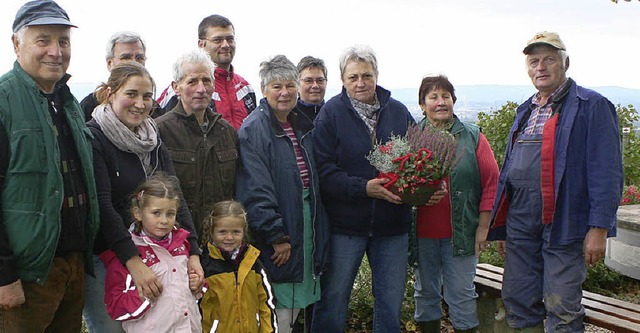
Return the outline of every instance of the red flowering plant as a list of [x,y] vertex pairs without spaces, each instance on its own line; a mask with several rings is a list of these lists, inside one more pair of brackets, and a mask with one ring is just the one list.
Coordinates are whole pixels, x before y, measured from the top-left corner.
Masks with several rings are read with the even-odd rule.
[[638,186],[632,185],[628,185],[630,186],[625,186],[625,187],[622,194],[622,199],[620,205],[631,205],[640,204],[640,192],[637,187]]
[[426,203],[434,192],[441,187],[441,181],[449,175],[457,162],[457,143],[454,136],[446,131],[427,126],[423,128],[418,125],[411,125],[404,136],[393,135],[388,142],[375,144],[367,158],[371,164],[380,172],[377,178],[388,178],[390,181],[384,185],[387,189],[401,197],[404,203],[415,205],[422,205]]

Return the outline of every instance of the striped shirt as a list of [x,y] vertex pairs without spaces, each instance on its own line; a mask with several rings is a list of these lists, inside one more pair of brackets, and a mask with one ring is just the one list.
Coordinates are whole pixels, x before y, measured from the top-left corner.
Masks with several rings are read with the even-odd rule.
[[289,138],[292,142],[294,149],[297,164],[300,170],[300,176],[303,183],[304,188],[309,188],[309,172],[300,147],[298,141],[298,140],[290,123],[288,122],[282,122],[280,123],[285,133]]

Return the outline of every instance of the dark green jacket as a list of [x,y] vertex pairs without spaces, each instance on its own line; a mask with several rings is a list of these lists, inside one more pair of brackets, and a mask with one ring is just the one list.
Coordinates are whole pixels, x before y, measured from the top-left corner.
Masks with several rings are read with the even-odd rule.
[[[63,179],[60,170],[60,154],[47,100],[30,76],[15,61],[13,69],[0,78],[0,122],[5,129],[9,142],[9,156],[8,167],[2,190],[2,218],[17,267],[19,278],[24,282],[34,282],[43,284],[48,275],[58,242],[61,223],[61,210],[64,196]],[[92,159],[91,134],[85,125],[80,106],[67,87],[66,82],[70,76],[66,75],[57,84],[63,84],[64,108],[68,124],[72,132],[89,196],[89,217],[85,224],[86,253],[85,267],[89,273],[93,273],[91,251],[95,237],[99,227],[99,215]]]
[[461,158],[454,169],[450,177],[450,194],[452,214],[453,246],[454,256],[466,256],[475,254],[475,241],[476,231],[478,224],[480,203],[482,196],[482,188],[479,168],[477,163],[476,150],[478,145],[480,129],[475,125],[461,122],[457,117],[451,132],[457,138],[458,146],[458,153]]
[[203,220],[216,202],[233,199],[235,189],[236,163],[238,159],[238,153],[237,146],[238,142],[236,130],[219,114],[214,112],[209,108],[204,112],[209,122],[204,132],[193,114],[187,115],[179,101],[175,108],[166,114],[156,119],[160,135],[164,144],[168,150],[186,202],[192,216],[198,235],[202,235],[201,227]]
[[[466,256],[475,254],[475,238],[479,217],[479,208],[482,195],[482,188],[479,169],[477,162],[476,151],[479,142],[480,130],[476,125],[462,122],[455,116],[455,122],[450,131],[456,138],[458,145],[458,152],[459,160],[449,178],[449,192],[451,203],[451,211],[453,252],[453,256]],[[420,123],[423,127],[427,121],[425,117]]]

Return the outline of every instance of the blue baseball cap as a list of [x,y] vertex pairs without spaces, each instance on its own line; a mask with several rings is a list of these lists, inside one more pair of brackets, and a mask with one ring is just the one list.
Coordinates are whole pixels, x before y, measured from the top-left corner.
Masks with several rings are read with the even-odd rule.
[[65,10],[60,7],[56,2],[49,0],[36,0],[25,3],[17,12],[13,25],[13,32],[16,32],[25,26],[40,25],[63,25],[78,28],[69,21],[69,17]]

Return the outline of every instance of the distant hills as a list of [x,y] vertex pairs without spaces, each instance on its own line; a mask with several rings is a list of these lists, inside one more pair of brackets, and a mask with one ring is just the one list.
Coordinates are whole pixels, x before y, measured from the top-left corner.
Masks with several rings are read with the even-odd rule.
[[[499,108],[508,101],[519,103],[523,102],[535,93],[535,88],[531,86],[484,85],[469,85],[456,87],[456,95],[458,99],[455,107],[463,107],[465,102],[487,105],[495,105]],[[632,104],[636,106],[640,106],[640,90],[610,86],[602,87],[587,87],[597,91],[609,99],[614,105],[621,104],[625,106]],[[417,103],[417,88],[415,89],[397,89],[392,91],[393,96],[397,99],[406,102]]]
[[[457,115],[466,120],[476,120],[478,111],[489,112],[499,109],[509,101],[520,104],[529,98],[536,92],[533,86],[482,85],[481,85],[456,86],[456,91],[457,101],[454,108]],[[610,86],[602,87],[587,87],[597,91],[606,97],[616,106],[619,104],[623,106],[633,105],[637,108],[640,107],[640,90]],[[415,89],[398,89],[392,90],[392,96],[397,99],[405,103],[415,117],[417,113],[421,117],[417,101],[417,88]]]
[[[521,103],[535,93],[535,88],[531,86],[487,85],[462,85],[456,87],[457,102],[454,108],[457,115],[466,120],[473,121],[477,119],[477,113],[481,111],[488,112],[498,109],[508,101]],[[640,90],[610,86],[589,87],[604,95],[615,105],[619,104],[623,106],[633,105],[637,108],[640,107]],[[406,105],[418,121],[422,116],[417,101],[417,88],[391,89],[393,97]],[[78,100],[82,99],[96,88],[97,83],[70,83],[70,88]],[[338,94],[341,90],[328,88],[327,93],[327,98]],[[157,87],[157,94],[165,87]]]

